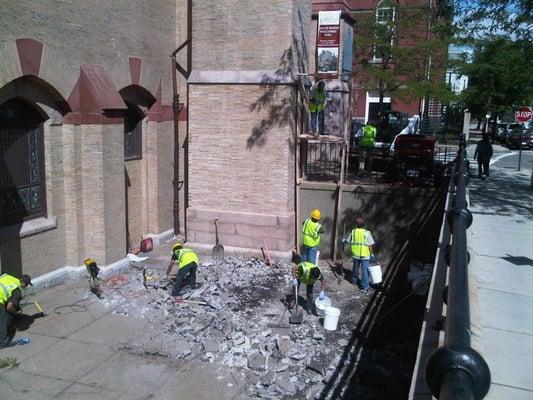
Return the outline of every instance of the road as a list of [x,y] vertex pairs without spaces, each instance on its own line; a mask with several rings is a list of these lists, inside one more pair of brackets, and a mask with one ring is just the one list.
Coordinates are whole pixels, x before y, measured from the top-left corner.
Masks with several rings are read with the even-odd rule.
[[[500,145],[496,144],[492,146],[494,151],[491,161],[491,166],[508,170],[518,170],[519,154],[519,150],[512,150]],[[521,170],[529,170],[533,169],[533,150],[522,150],[521,161]],[[476,168],[477,167],[473,159],[475,148],[475,144],[472,144],[467,147],[468,156],[472,163],[471,165]]]

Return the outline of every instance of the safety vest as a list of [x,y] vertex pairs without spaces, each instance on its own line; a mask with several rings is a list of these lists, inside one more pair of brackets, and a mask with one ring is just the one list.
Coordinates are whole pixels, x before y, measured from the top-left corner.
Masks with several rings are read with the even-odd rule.
[[326,98],[326,95],[325,90],[321,91],[319,91],[317,87],[312,91],[309,106],[309,111],[311,112],[324,111],[324,102]]
[[376,135],[376,128],[371,125],[368,124],[363,127],[362,134],[362,136],[360,140],[360,145],[363,147],[373,148],[374,146],[375,139]]
[[320,235],[319,230],[321,229],[321,225],[317,222],[313,222],[309,217],[304,223],[302,232],[303,236],[303,245],[310,247],[315,247],[319,245],[320,241]]
[[186,266],[194,262],[198,265],[198,258],[196,254],[190,249],[186,248],[184,248],[180,250],[176,250],[174,253],[177,259],[176,262],[177,266],[178,264],[178,269],[184,268]]
[[370,258],[370,250],[367,244],[367,230],[362,228],[356,228],[352,230],[351,241],[351,246],[352,256],[362,258]]
[[0,277],[0,304],[6,305],[14,290],[20,287],[21,283],[19,279],[15,277],[8,274],[2,274]]
[[299,281],[304,284],[308,284],[311,285],[313,284],[317,281],[311,277],[311,270],[318,267],[314,264],[310,262],[302,262],[297,266],[299,267],[299,271],[301,271],[301,275],[299,277]]

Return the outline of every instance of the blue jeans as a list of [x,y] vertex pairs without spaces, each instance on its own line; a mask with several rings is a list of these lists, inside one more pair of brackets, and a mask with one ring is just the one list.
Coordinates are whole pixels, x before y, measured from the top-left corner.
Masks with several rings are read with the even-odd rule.
[[313,133],[317,133],[324,134],[324,111],[319,111],[315,112],[310,112],[311,120],[311,129]]
[[318,247],[309,247],[305,245],[303,245],[301,260],[303,262],[305,261],[310,262],[316,265],[316,259]]
[[179,268],[176,278],[171,295],[174,296],[179,296],[185,277],[189,274],[189,283],[192,290],[196,289],[196,277],[197,263],[193,262],[180,269]]
[[[368,271],[369,263],[369,259],[358,259],[353,256],[352,281],[353,285],[357,283],[360,285],[361,289],[365,290],[369,288],[369,269]],[[358,267],[362,268],[361,269],[361,279],[358,279],[357,274]]]

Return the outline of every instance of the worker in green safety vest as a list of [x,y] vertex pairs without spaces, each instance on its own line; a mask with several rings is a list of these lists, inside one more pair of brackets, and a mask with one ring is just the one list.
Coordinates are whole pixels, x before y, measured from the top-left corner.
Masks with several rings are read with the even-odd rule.
[[19,315],[21,310],[20,305],[20,301],[22,298],[22,289],[32,285],[30,276],[25,274],[20,278],[5,273],[0,276],[0,347],[5,347],[10,344],[15,332],[13,324],[15,318]]
[[189,248],[185,248],[182,244],[178,242],[172,248],[172,254],[170,262],[167,268],[167,275],[169,278],[174,265],[178,268],[176,275],[174,285],[171,294],[173,296],[179,296],[185,279],[188,276],[190,286],[192,290],[196,289],[196,273],[198,265],[198,258],[195,252]]
[[311,127],[313,134],[324,134],[324,116],[325,104],[328,99],[327,92],[325,89],[325,83],[321,80],[311,91],[308,105],[311,119]]
[[362,129],[362,135],[359,144],[361,148],[362,152],[360,159],[359,166],[359,171],[361,172],[365,170],[372,171],[372,162],[373,152],[377,130],[372,123],[368,122]]
[[[370,286],[369,283],[369,272],[368,268],[370,262],[374,262],[373,246],[375,242],[370,231],[365,228],[365,222],[363,218],[359,217],[355,221],[355,226],[348,236],[343,239],[343,243],[351,245],[351,249],[353,262],[352,275],[352,284],[357,284],[363,292],[367,292]],[[358,277],[358,270],[360,270],[361,278]]]
[[[313,263],[305,261],[302,261],[301,257],[296,255],[293,259],[294,264],[292,268],[293,281],[292,282],[293,286],[298,286],[299,288],[300,284],[306,284],[306,303],[305,308],[308,314],[311,314],[313,305],[313,292],[315,281],[320,281],[320,290],[319,298],[323,300],[325,296],[324,291],[324,281],[323,276],[318,266]],[[298,299],[295,300],[297,303]]]
[[321,234],[324,233],[324,230],[319,222],[321,218],[321,212],[317,209],[313,209],[310,214],[310,218],[308,218],[303,222],[302,231],[302,260],[311,262],[317,265],[317,253],[320,242]]

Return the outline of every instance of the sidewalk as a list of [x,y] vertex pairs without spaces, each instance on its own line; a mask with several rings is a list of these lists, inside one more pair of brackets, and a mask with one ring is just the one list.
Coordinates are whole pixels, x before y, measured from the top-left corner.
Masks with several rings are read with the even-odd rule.
[[507,399],[524,400],[533,398],[533,384],[531,369],[533,362],[533,269],[533,192],[529,190],[530,177],[531,171],[527,169],[520,172],[492,167],[490,177],[485,182],[473,177],[469,185],[470,201],[469,208],[473,215],[473,223],[468,232],[468,244],[471,257],[469,268],[471,275],[471,295],[472,345],[480,351],[489,365],[491,372],[491,387],[486,399],[493,400]]

